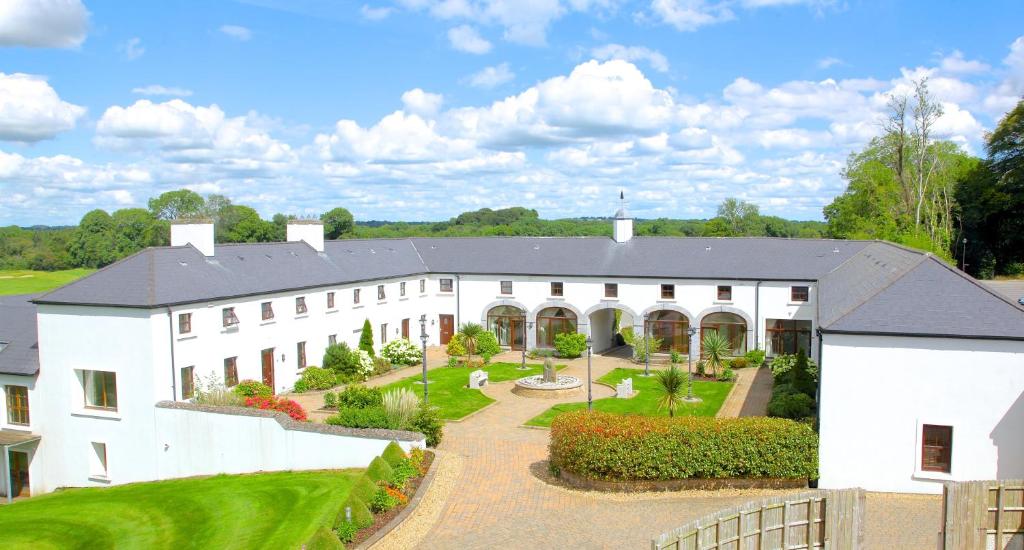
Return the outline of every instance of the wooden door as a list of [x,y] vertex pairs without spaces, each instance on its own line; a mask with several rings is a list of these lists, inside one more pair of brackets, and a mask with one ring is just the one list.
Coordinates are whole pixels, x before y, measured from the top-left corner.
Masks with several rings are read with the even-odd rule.
[[276,392],[274,382],[274,348],[262,350],[261,354],[262,370],[262,375],[263,383],[269,386],[275,394]]
[[439,315],[440,331],[440,345],[447,345],[454,334],[454,316],[446,314]]
[[406,318],[402,320],[401,329],[402,333],[402,337],[409,340],[410,319]]
[[12,498],[22,496],[30,496],[30,491],[28,460],[28,454],[24,452],[14,451],[9,451],[10,468],[11,494]]

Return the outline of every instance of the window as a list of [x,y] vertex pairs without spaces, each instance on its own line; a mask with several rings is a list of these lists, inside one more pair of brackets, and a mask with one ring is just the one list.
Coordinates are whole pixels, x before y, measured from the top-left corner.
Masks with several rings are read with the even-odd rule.
[[308,309],[305,301],[305,297],[296,297],[295,302],[295,310],[297,315],[299,315],[307,313]]
[[328,337],[328,344],[329,346],[333,346],[337,344],[337,335],[335,334],[330,334]]
[[440,292],[453,292],[453,280],[449,278],[443,278],[439,280],[440,288]]
[[178,320],[179,334],[187,334],[191,332],[191,313],[182,313],[178,315]]
[[90,476],[104,478],[108,477],[107,448],[105,443],[97,442],[91,442],[92,452],[90,463]]
[[378,285],[377,288],[377,299],[380,300],[386,300],[385,285]]
[[235,314],[233,306],[228,308],[223,308],[222,312],[223,324],[224,327],[230,327],[235,326],[239,324],[239,320]]
[[675,350],[682,354],[689,354],[690,345],[689,320],[684,314],[671,310],[656,310],[648,314],[644,325],[645,335],[649,335],[655,342],[660,341],[660,347],[655,351],[668,352]]
[[727,285],[718,285],[717,288],[717,300],[722,301],[732,301],[732,287]]
[[500,294],[511,295],[512,293],[512,281],[500,281]]
[[421,293],[425,293],[426,291],[426,280],[424,279],[420,279],[419,282],[419,292]]
[[274,314],[272,306],[272,302],[264,302],[261,304],[262,320],[266,321],[274,318]]
[[327,295],[327,309],[331,309],[335,308],[335,293],[333,292],[328,292]]
[[952,426],[948,426],[924,424],[922,431],[921,470],[925,471],[951,473]]
[[306,355],[306,342],[297,342],[297,366],[300,370],[307,366]]
[[380,336],[381,344],[385,344],[387,341],[387,325],[388,324],[384,323],[380,325]]
[[811,353],[812,330],[812,322],[808,320],[766,319],[766,336],[765,341],[767,345],[766,354],[771,357],[781,354],[795,354],[802,350],[807,354]]
[[400,285],[400,296],[404,297],[406,294],[406,282],[401,282]]
[[237,363],[237,357],[229,357],[224,359],[224,383],[226,387],[232,387],[238,384]]
[[607,298],[618,298],[618,285],[615,283],[604,283],[604,296]]
[[181,390],[181,395],[182,399],[191,399],[194,395],[194,366],[180,368]]
[[809,287],[805,286],[792,286],[791,289],[791,302],[807,302],[809,299]]
[[747,325],[745,320],[738,315],[728,312],[716,312],[705,315],[701,321],[699,342],[703,346],[705,336],[710,332],[718,332],[728,343],[730,350],[728,355],[735,357],[744,355],[747,351],[746,347]]
[[675,288],[673,284],[661,284],[661,299],[674,299],[674,290]]
[[536,342],[539,347],[552,348],[557,334],[564,333],[577,333],[577,317],[574,312],[563,308],[554,307],[543,309],[537,314],[536,335]]
[[551,296],[558,297],[563,296],[563,282],[550,282],[550,290]]
[[7,421],[9,424],[24,425],[30,425],[29,414],[28,391],[26,386],[20,386],[9,385],[5,387],[6,393]]
[[97,409],[117,410],[116,382],[116,374],[112,372],[102,371],[93,371],[82,371],[83,378],[84,398],[85,407]]
[[354,289],[353,292],[353,303],[355,304],[359,304],[360,302],[360,290],[362,289]]

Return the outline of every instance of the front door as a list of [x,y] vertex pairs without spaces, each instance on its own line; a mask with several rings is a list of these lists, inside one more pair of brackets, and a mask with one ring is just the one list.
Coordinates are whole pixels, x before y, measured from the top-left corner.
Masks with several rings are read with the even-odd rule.
[[262,375],[263,383],[270,387],[276,394],[274,382],[274,348],[262,350],[261,354],[262,368]]
[[28,461],[28,454],[24,452],[14,451],[9,451],[10,469],[10,477],[12,492],[11,494],[12,498],[22,496],[30,496],[30,491]]
[[440,331],[440,345],[447,345],[454,334],[454,315],[441,314],[439,315]]
[[510,346],[511,350],[516,351],[523,350],[525,347],[525,331],[524,320],[513,318],[510,323],[511,333]]
[[409,340],[409,335],[410,319],[406,318],[402,320],[401,331],[402,329],[402,337]]

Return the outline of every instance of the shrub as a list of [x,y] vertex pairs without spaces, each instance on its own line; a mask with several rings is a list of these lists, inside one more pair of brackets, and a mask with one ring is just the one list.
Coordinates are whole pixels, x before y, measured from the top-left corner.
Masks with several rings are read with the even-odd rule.
[[[365,505],[377,490],[377,484],[367,476],[365,474],[358,477],[351,488],[349,500],[358,500]],[[353,510],[353,515],[355,518],[355,510]]]
[[706,375],[706,367],[705,363],[703,359],[697,361],[696,365],[695,374],[702,377]]
[[407,427],[419,409],[419,397],[409,389],[405,388],[400,388],[383,393],[383,406],[389,422],[389,426],[393,429],[403,429]]
[[376,513],[384,512],[408,501],[406,496],[397,490],[389,487],[381,487],[370,500],[369,506],[372,511]]
[[240,396],[245,397],[270,397],[273,393],[272,388],[261,382],[252,380],[243,380],[233,388],[233,391]]
[[765,358],[766,353],[765,350],[759,349],[753,349],[755,350],[750,350],[744,355],[747,360],[753,367],[758,368],[763,365]]
[[489,358],[494,356],[500,354],[502,350],[494,333],[488,331],[484,331],[477,337],[476,346],[476,353],[482,356],[486,356],[485,362],[489,362]]
[[424,434],[426,440],[426,444],[430,447],[435,447],[439,444],[443,437],[443,423],[440,417],[438,407],[430,406],[421,406],[419,411],[413,418],[408,429]]
[[387,463],[384,459],[379,456],[373,459],[367,468],[365,475],[375,482],[385,481],[390,478],[393,473],[393,469]]
[[552,424],[550,438],[550,460],[553,467],[593,479],[616,480],[663,480],[693,478],[756,478],[813,479],[817,477],[818,438],[811,426],[787,419],[751,417],[737,418],[624,416],[598,412],[577,411],[557,415]]
[[750,365],[749,361],[744,357],[738,357],[732,358],[729,362],[729,367],[733,369],[737,369],[746,368]]
[[[774,357],[770,364],[773,376],[776,381],[781,381],[787,383],[791,382],[789,376],[797,361],[798,354],[782,354]],[[813,360],[808,359],[807,371],[816,382],[817,379],[817,366]]]
[[360,335],[359,346],[359,350],[366,352],[369,356],[373,357],[375,354],[373,347],[373,331],[369,319],[365,319]]
[[586,350],[586,335],[579,333],[562,333],[555,335],[554,344],[555,349],[559,356],[565,358],[576,358],[581,356]]
[[193,403],[200,404],[222,406],[242,406],[244,401],[243,397],[231,389],[224,386],[218,379],[216,374],[211,373],[205,380],[201,378],[196,386],[192,401]]
[[372,357],[373,367],[372,374],[376,376],[382,375],[387,373],[391,371],[393,367],[391,361],[386,358],[382,357]]
[[483,328],[480,324],[474,323],[464,323],[459,327],[458,332],[461,341],[466,351],[467,359],[471,360],[473,355],[477,353],[478,349],[478,341],[481,336],[487,332]]
[[365,408],[341,407],[338,408],[338,413],[326,419],[326,423],[345,427],[366,429],[373,428],[378,428],[382,429],[391,427],[384,409],[380,406]]
[[381,356],[389,360],[392,364],[401,365],[407,365],[418,364],[421,360],[421,349],[408,339],[404,338],[388,341],[381,349]]
[[450,358],[454,358],[467,355],[466,347],[463,342],[461,334],[455,334],[450,339],[445,351]]
[[344,547],[336,534],[324,526],[321,526],[307,542],[302,546],[308,550],[343,550]]
[[814,399],[808,395],[792,389],[788,391],[774,391],[771,399],[768,405],[768,415],[774,417],[793,419],[801,419],[813,417],[814,413]]
[[796,363],[791,371],[790,380],[795,389],[810,396],[815,396],[817,387],[816,380],[810,371],[809,361],[802,349],[797,355]]
[[658,409],[667,408],[670,417],[673,417],[677,407],[682,402],[686,389],[687,377],[673,362],[669,369],[657,371],[656,374],[658,382],[658,390],[661,394],[658,400]]
[[299,393],[310,390],[330,389],[336,384],[336,376],[332,371],[314,366],[309,366],[304,369],[300,378],[295,385],[294,390]]
[[731,367],[727,366],[722,369],[722,371],[718,374],[717,379],[719,381],[726,382],[730,382],[734,380],[736,375],[735,374]]
[[334,530],[335,534],[340,542],[344,544],[352,542],[360,529],[353,524],[346,521],[340,521]]
[[256,408],[263,410],[272,410],[287,413],[293,420],[300,421],[307,421],[307,413],[300,404],[292,400],[284,398],[278,398],[273,396],[267,397],[256,396],[245,398],[245,407]]
[[338,404],[338,394],[334,392],[326,392],[323,394],[324,402],[324,408],[337,408]]
[[407,459],[406,454],[397,442],[391,441],[385,448],[381,455],[393,468],[403,461]]
[[532,359],[537,359],[541,358],[554,357],[555,353],[554,349],[540,348],[534,348],[529,351],[527,355]]
[[[361,477],[369,484],[370,490],[365,499],[352,494],[339,509],[338,513],[335,519],[335,526],[345,523],[350,523],[358,529],[364,528],[373,524],[374,518],[368,507],[367,503],[371,499],[378,489],[377,485],[364,476]],[[348,507],[351,513],[351,523],[346,518],[345,511]]]
[[362,380],[372,373],[374,367],[372,358],[365,352],[361,350],[351,350],[346,343],[339,343],[328,347],[324,355],[322,363],[324,367],[333,370],[337,375],[336,380],[343,383],[353,380]]
[[648,345],[652,351],[660,348],[663,342],[661,338],[656,338],[648,334],[646,340],[643,335],[636,335],[631,327],[622,328],[621,334],[625,343],[631,346],[633,354],[633,360],[636,362],[642,362],[646,361],[648,353]]
[[410,449],[409,457],[410,463],[422,474],[426,474],[425,461],[425,453],[423,449],[419,447],[414,447]]
[[701,346],[701,352],[707,367],[710,367],[712,375],[717,377],[719,370],[725,367],[726,363],[726,357],[732,353],[730,342],[721,333],[716,330],[706,331],[702,339]]
[[670,349],[670,363],[674,365],[678,365],[681,361],[681,356],[679,352],[675,349]]
[[447,362],[447,366],[450,368],[454,368],[458,366],[458,361],[456,357],[452,356],[448,358]]
[[368,387],[357,384],[353,384],[348,386],[338,394],[338,407],[362,408],[379,407],[383,404],[382,393],[380,389]]
[[400,490],[404,490],[407,481],[419,475],[419,470],[407,459],[403,459],[398,463],[393,466],[393,472],[392,476],[388,481],[389,485]]

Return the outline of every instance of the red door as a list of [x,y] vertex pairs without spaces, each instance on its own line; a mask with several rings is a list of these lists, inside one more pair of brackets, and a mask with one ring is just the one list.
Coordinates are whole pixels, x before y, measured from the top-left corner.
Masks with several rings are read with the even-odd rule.
[[401,328],[402,332],[402,337],[406,339],[409,339],[410,319],[406,318],[402,320]]
[[263,383],[268,385],[276,394],[274,382],[274,348],[262,350],[261,356],[262,364],[262,373]]
[[440,332],[440,345],[447,345],[454,334],[454,315],[439,314]]

